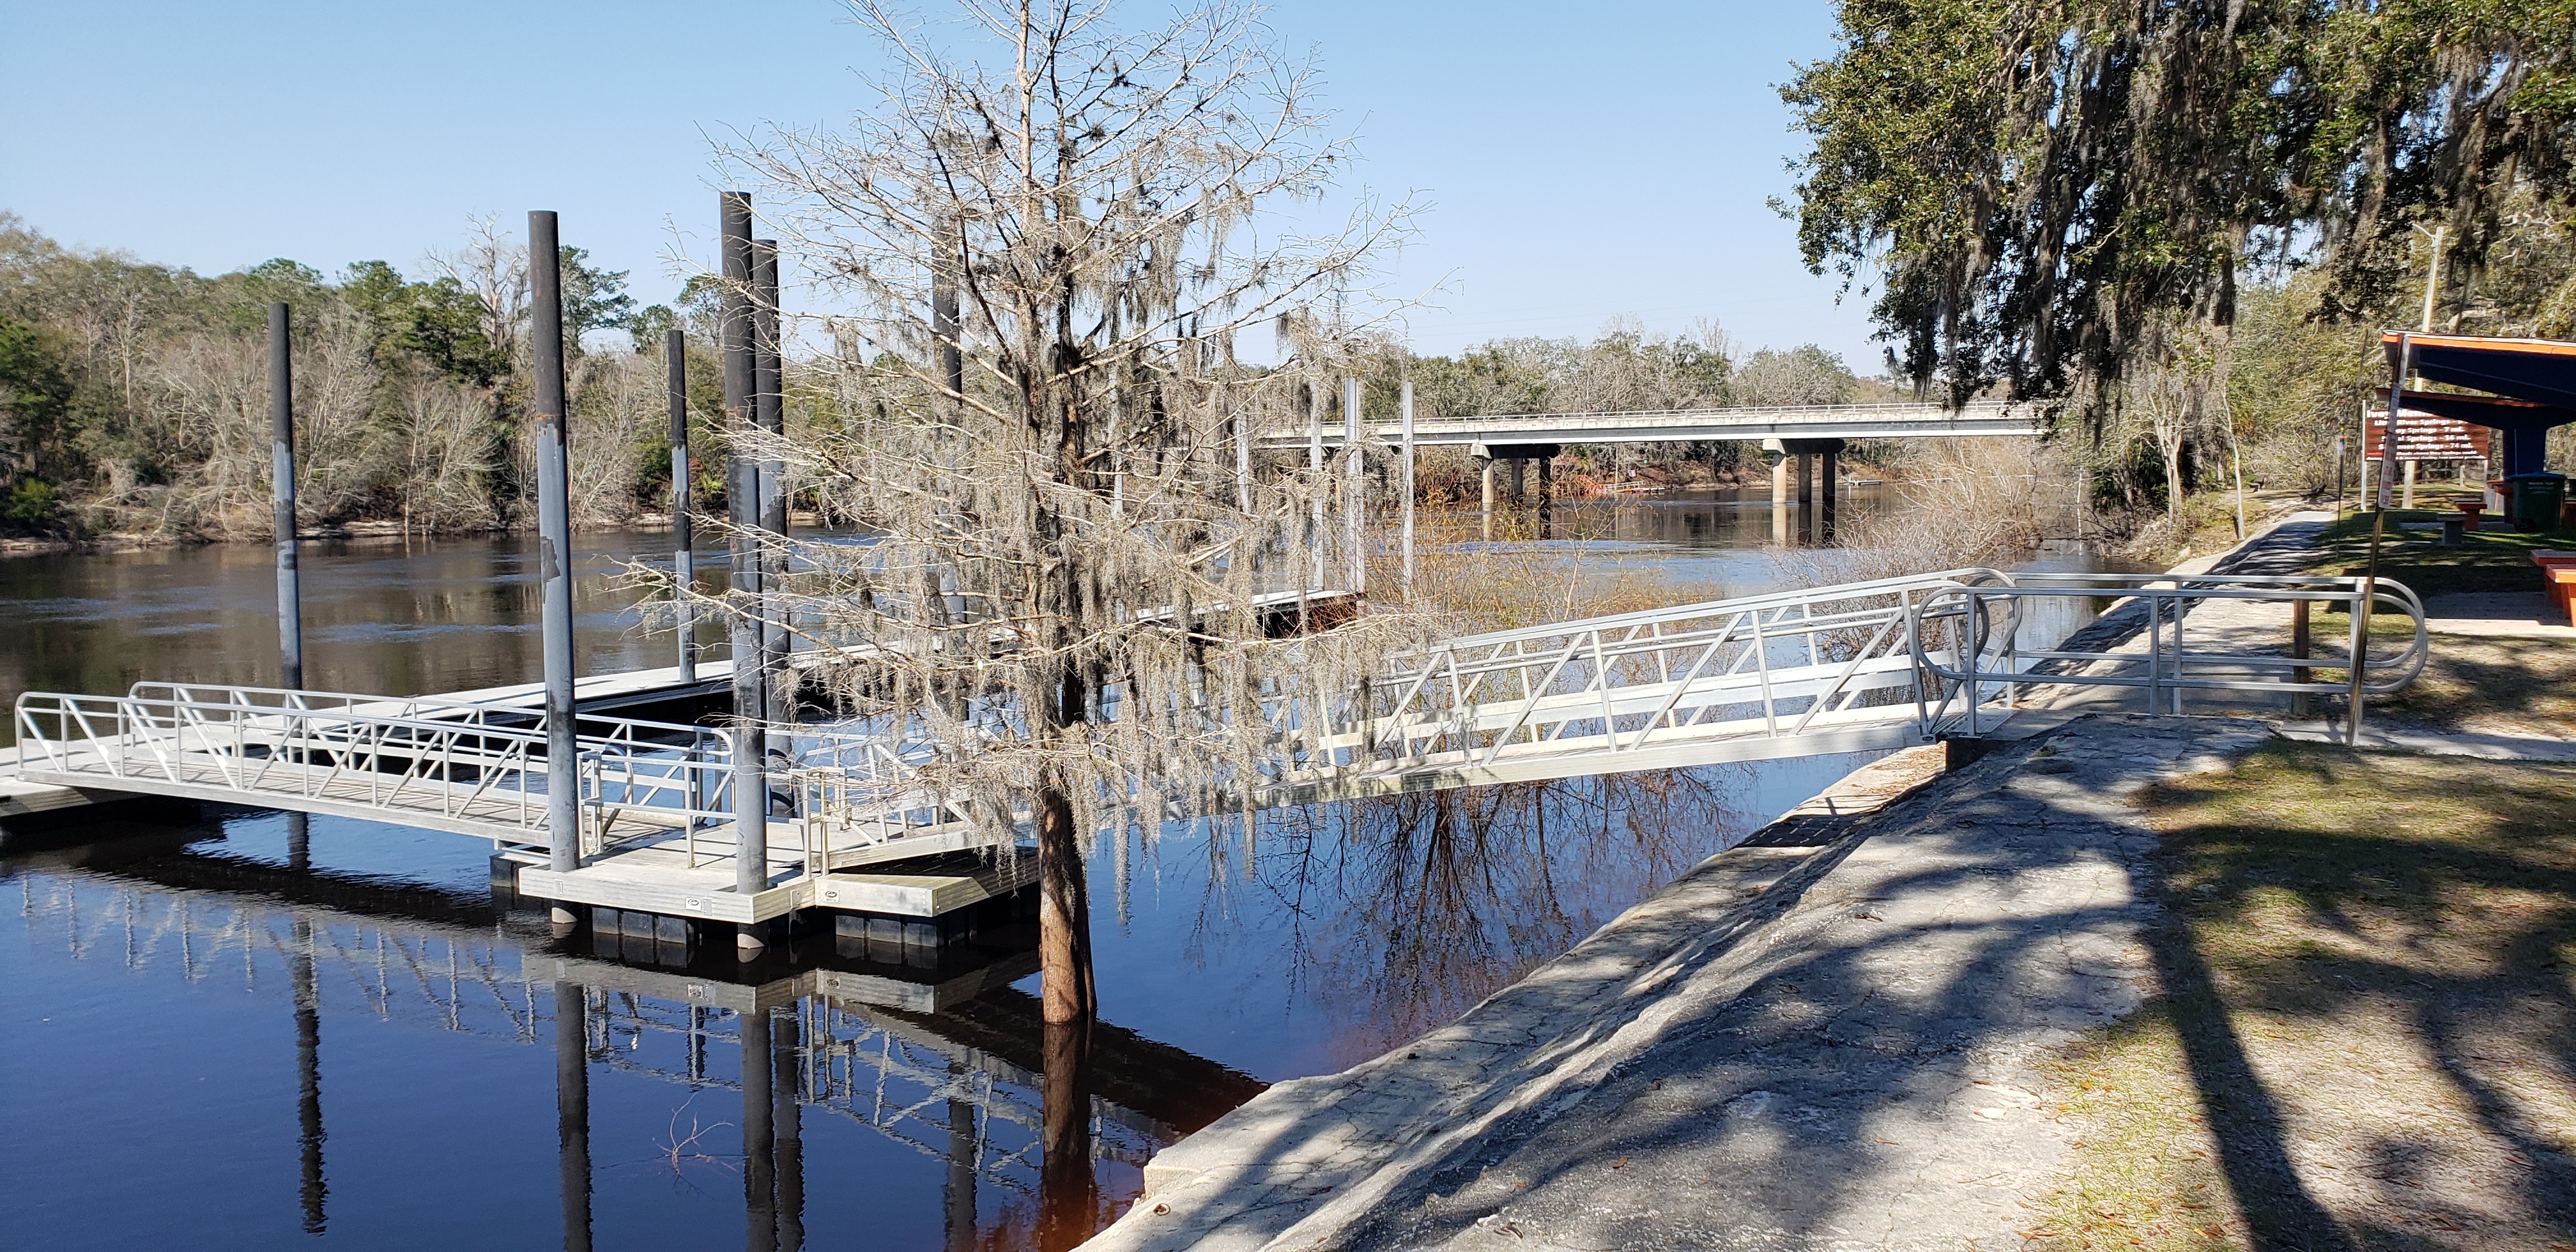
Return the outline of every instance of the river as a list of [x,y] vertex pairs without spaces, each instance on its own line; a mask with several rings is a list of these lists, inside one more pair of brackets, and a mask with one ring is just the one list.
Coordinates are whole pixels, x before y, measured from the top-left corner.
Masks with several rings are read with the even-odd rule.
[[[0,872],[23,920],[0,937],[0,1009],[13,1029],[0,1058],[0,1172],[17,1246],[271,1247],[307,1240],[370,1247],[836,1247],[945,1249],[1059,1246],[1104,1223],[1132,1198],[1151,1153],[1275,1081],[1343,1068],[1449,1019],[1867,758],[1843,756],[1457,791],[1269,813],[1250,829],[1205,821],[1099,841],[1091,869],[1101,1015],[1073,1155],[1042,1159],[1049,1058],[1037,1024],[1031,935],[1006,925],[930,959],[827,934],[780,946],[759,963],[614,937],[551,938],[540,915],[495,904],[482,843],[450,835],[316,816],[295,839],[285,814],[210,806],[195,816],[97,818],[75,832],[0,843]],[[265,547],[229,546],[0,560],[0,696],[31,689],[114,692],[141,678],[256,684],[275,680],[274,581]],[[412,695],[534,679],[539,655],[528,539],[482,538],[309,544],[302,562],[310,686]],[[1710,595],[1750,593],[1776,584],[1767,495],[1705,492],[1562,505],[1546,545],[1577,561],[1643,563]],[[584,535],[577,599],[584,672],[668,663],[669,636],[643,637],[619,568],[663,555],[653,534]],[[1899,507],[1862,487],[1847,509]],[[2039,558],[2059,569],[2090,565],[2071,549]]]

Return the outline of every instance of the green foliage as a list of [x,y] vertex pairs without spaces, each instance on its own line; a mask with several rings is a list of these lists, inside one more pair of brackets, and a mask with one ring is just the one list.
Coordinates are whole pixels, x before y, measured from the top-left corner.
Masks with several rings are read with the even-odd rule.
[[406,289],[407,302],[394,344],[418,357],[440,374],[481,389],[495,387],[510,368],[509,345],[494,342],[485,330],[486,309],[452,277],[443,276],[429,282],[410,284]]
[[59,491],[51,484],[29,476],[18,480],[11,488],[4,503],[0,503],[0,528],[24,532],[47,530],[59,521],[60,504]]
[[635,312],[626,324],[632,338],[634,351],[639,355],[656,353],[662,350],[667,332],[678,324],[678,317],[670,307],[658,304],[645,307]]
[[593,330],[632,329],[635,301],[625,290],[629,271],[605,271],[588,265],[586,250],[568,245],[560,246],[563,328],[567,344],[577,351],[584,335]]
[[2098,418],[2118,403],[2114,385],[2172,321],[2233,325],[2245,268],[2259,260],[2319,262],[2330,277],[2312,294],[2323,317],[2382,318],[2397,300],[2416,222],[2448,223],[2458,273],[2487,267],[2517,187],[2563,188],[2576,138],[2576,0],[2201,0],[2143,7],[2097,0],[1843,0],[1836,56],[1804,67],[1781,92],[1813,145],[1796,164],[1801,245],[1810,267],[1877,290],[1872,314],[1910,377],[1964,401],[2003,379],[2021,396],[2071,396]]
[[347,268],[338,294],[370,327],[373,357],[381,368],[398,368],[408,361],[439,375],[481,389],[493,388],[510,369],[509,345],[493,343],[487,329],[487,312],[480,301],[452,277],[409,283],[387,262],[371,260],[354,263]]
[[1417,411],[1425,417],[1501,413],[1536,413],[1546,411],[1550,381],[1542,349],[1554,346],[1550,341],[1498,340],[1455,357],[1412,357],[1410,367],[1416,389]]
[[65,368],[60,345],[40,327],[0,314],[0,456],[22,471],[44,468],[60,459],[66,432],[64,426],[74,389]]
[[[22,530],[87,525],[212,537],[267,531],[266,306],[282,300],[294,308],[297,401],[308,525],[387,519],[430,530],[504,525],[520,513],[521,344],[525,312],[520,260],[509,240],[484,232],[462,252],[437,262],[446,273],[414,282],[384,260],[356,261],[334,278],[285,258],[210,278],[113,253],[68,250],[0,213],[0,525]],[[637,446],[661,434],[659,363],[618,352],[575,353],[569,382],[581,436],[575,455],[579,516],[590,521],[627,516],[650,458]],[[577,248],[562,254],[568,330],[634,330],[638,315],[623,272],[600,270]],[[697,379],[713,389],[713,366],[701,364]]]

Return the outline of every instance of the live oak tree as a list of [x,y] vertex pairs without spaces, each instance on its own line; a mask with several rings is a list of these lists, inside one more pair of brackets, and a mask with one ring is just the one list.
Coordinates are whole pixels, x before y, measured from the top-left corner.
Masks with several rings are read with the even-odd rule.
[[2123,400],[2123,375],[2140,362],[2167,373],[2189,357],[2220,363],[2201,391],[2223,385],[2225,353],[2202,350],[2237,321],[2241,282],[2265,264],[2313,263],[2331,276],[2317,307],[2326,318],[2391,317],[2400,279],[2423,274],[2410,241],[2417,225],[2447,227],[2446,280],[2473,278],[2489,266],[2514,202],[2563,202],[2576,132],[2576,5],[2566,0],[2179,0],[2146,5],[2090,0],[1843,0],[1837,54],[1802,68],[1781,91],[1813,145],[1797,162],[1796,216],[1807,263],[1872,287],[1874,317],[1912,380],[1960,402],[2001,381],[2020,397],[2064,398],[2097,421]]
[[[1223,2],[1191,9],[1152,29],[1121,29],[1105,2],[964,0],[956,22],[932,28],[871,0],[851,8],[898,66],[844,131],[769,130],[731,154],[767,184],[756,200],[785,249],[844,309],[802,332],[831,350],[812,364],[804,432],[776,448],[799,492],[877,532],[868,545],[807,544],[789,607],[818,641],[865,640],[876,651],[835,679],[878,729],[922,749],[921,776],[997,831],[1033,826],[1039,863],[1043,1011],[1049,1024],[1087,1020],[1094,1008],[1082,849],[1104,826],[1239,803],[1276,771],[1288,744],[1270,718],[1286,695],[1343,700],[1398,628],[1381,619],[1284,640],[1267,635],[1255,594],[1309,585],[1310,501],[1345,482],[1338,469],[1238,477],[1246,443],[1260,426],[1300,428],[1366,332],[1343,297],[1404,222],[1404,211],[1363,208],[1338,228],[1311,221],[1347,147],[1320,134],[1309,69],[1274,53],[1253,9]],[[1287,365],[1253,369],[1235,355],[1244,331],[1285,344]]]

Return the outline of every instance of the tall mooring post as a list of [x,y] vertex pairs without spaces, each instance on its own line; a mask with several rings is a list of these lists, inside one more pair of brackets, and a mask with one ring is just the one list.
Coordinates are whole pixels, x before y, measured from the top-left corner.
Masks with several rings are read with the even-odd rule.
[[[547,734],[547,808],[550,870],[571,873],[579,865],[580,821],[573,623],[572,550],[569,532],[569,474],[558,216],[549,210],[529,214],[529,270],[531,282],[532,407],[538,421],[539,551],[544,723]],[[578,921],[574,913],[558,902],[551,913],[559,925]]]
[[673,531],[675,611],[678,638],[676,663],[679,682],[687,683],[695,681],[696,653],[692,613],[687,599],[694,585],[691,515],[691,473],[686,389],[687,373],[684,332],[676,327],[667,332],[666,339],[671,485],[671,518]]
[[[289,304],[277,301],[269,306],[269,376],[272,431],[272,499],[277,581],[281,688],[295,690],[304,686],[300,604],[300,585],[292,388],[291,311]],[[289,864],[297,870],[309,869],[309,817],[297,811],[287,815]]]
[[[728,445],[727,501],[731,535],[730,568],[734,610],[728,616],[736,731],[730,767],[736,842],[736,892],[751,896],[767,887],[767,829],[769,800],[762,739],[759,729],[766,707],[761,671],[764,639],[755,613],[761,591],[758,546],[752,533],[759,520],[759,477],[756,462],[743,451],[743,435],[753,427],[754,360],[752,346],[750,200],[744,192],[720,194],[723,292],[720,313]],[[737,935],[738,948],[748,956],[765,947],[756,927],[745,925]]]
[[1413,384],[1409,378],[1402,382],[1400,406],[1401,438],[1400,483],[1402,565],[1405,595],[1410,599],[1416,572],[1415,531],[1415,419]]
[[1350,590],[1356,594],[1366,591],[1364,536],[1366,515],[1365,496],[1365,463],[1361,437],[1362,385],[1358,378],[1353,376],[1343,379],[1342,398],[1344,425],[1345,488],[1344,492],[1345,540],[1349,553]]
[[303,685],[299,574],[297,554],[297,520],[291,349],[291,312],[288,303],[271,303],[268,314],[270,411],[272,426],[272,491],[277,583],[281,674],[280,687],[299,690]]
[[[789,502],[784,482],[784,458],[770,454],[760,464],[761,491],[759,523],[765,534],[761,572],[763,637],[761,672],[766,717],[773,726],[793,721],[794,709],[788,706],[786,667],[789,639],[783,594],[788,557],[780,540],[787,535]],[[783,378],[779,333],[779,287],[775,240],[752,241],[754,406],[754,421],[771,440],[783,440]],[[783,738],[772,732],[763,755],[783,756],[788,748]]]

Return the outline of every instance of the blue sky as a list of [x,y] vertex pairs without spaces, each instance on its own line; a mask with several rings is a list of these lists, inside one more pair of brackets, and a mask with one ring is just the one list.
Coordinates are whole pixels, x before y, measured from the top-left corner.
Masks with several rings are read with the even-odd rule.
[[[0,0],[0,206],[60,240],[217,272],[284,255],[331,271],[354,259],[383,258],[410,272],[426,248],[454,246],[472,214],[497,212],[514,231],[529,207],[560,210],[565,240],[632,274],[636,295],[663,301],[677,288],[668,253],[706,247],[719,179],[708,137],[765,122],[829,124],[872,98],[854,75],[875,53],[833,0],[593,4],[451,0],[426,4]],[[1836,303],[1836,282],[1804,272],[1790,226],[1764,203],[1790,186],[1782,161],[1797,145],[1773,86],[1831,46],[1827,3],[1448,4],[1291,0],[1268,14],[1283,46],[1320,58],[1326,104],[1361,145],[1352,187],[1427,204],[1417,239],[1385,277],[1387,293],[1431,300],[1408,318],[1416,351],[1446,352],[1499,335],[1586,335],[1623,313],[1662,333],[1713,316],[1746,348],[1820,342],[1869,374],[1879,361],[1858,296]],[[1135,21],[1161,16],[1162,3],[1133,0]]]

